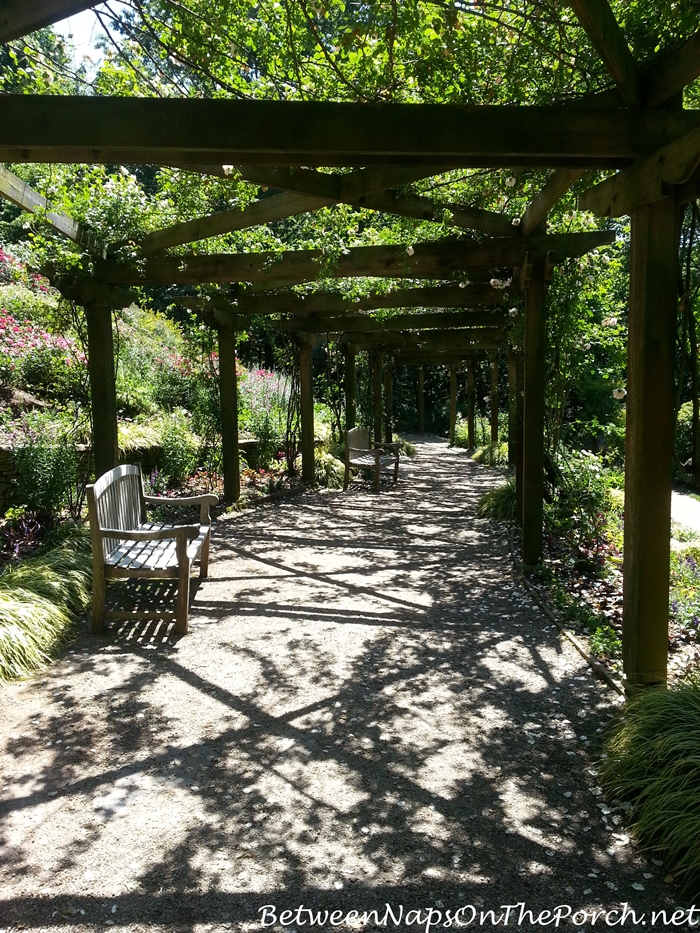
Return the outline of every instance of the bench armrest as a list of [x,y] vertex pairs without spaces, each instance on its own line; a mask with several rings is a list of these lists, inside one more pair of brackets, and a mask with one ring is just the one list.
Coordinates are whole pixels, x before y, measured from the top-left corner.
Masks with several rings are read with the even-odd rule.
[[200,519],[201,523],[206,524],[210,522],[209,513],[209,508],[218,504],[219,498],[214,494],[205,494],[197,496],[172,498],[161,496],[144,496],[145,503],[149,505],[191,506],[196,504],[200,504]]
[[384,450],[393,452],[399,454],[401,446],[401,442],[388,442],[386,443],[378,444],[377,447]]
[[140,541],[161,540],[185,537],[190,540],[197,538],[200,532],[200,527],[193,525],[181,525],[166,529],[152,530],[128,530],[105,528],[99,528],[99,534],[103,537],[125,540]]

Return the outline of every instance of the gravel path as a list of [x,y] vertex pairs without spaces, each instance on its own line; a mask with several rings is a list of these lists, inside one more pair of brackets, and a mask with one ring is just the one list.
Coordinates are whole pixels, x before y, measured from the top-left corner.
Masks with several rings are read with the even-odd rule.
[[[477,913],[521,902],[534,913],[568,904],[574,911],[615,908],[627,900],[638,912],[667,908],[674,892],[659,868],[641,858],[599,790],[594,765],[601,730],[616,709],[617,699],[538,612],[512,575],[507,531],[474,517],[475,502],[500,478],[434,439],[422,440],[415,460],[404,462],[399,484],[375,496],[361,483],[347,493],[312,493],[217,523],[210,579],[195,588],[191,634],[175,642],[164,624],[125,625],[98,639],[84,633],[63,660],[39,678],[3,689],[0,701],[2,744],[0,931],[20,929],[249,930],[310,927],[300,907],[343,911],[339,929],[359,929],[362,922],[346,911],[391,908],[406,929],[426,929],[425,914],[473,904],[475,928],[492,929],[492,918]],[[518,907],[507,925],[518,926]]]
[[686,494],[675,491],[672,492],[672,520],[685,527],[700,532],[700,501]]

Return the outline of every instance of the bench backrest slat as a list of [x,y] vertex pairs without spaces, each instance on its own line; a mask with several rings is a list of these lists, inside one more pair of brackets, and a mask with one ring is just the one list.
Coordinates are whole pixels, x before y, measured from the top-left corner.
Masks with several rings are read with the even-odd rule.
[[[145,519],[145,508],[140,467],[133,465],[123,465],[108,472],[98,479],[89,491],[88,499],[91,523],[95,520],[99,529],[116,528],[123,530],[135,530]],[[102,538],[103,555],[105,559],[112,550],[117,547],[119,539]]]
[[368,450],[371,448],[370,433],[369,429],[364,427],[356,427],[346,431],[346,452],[349,448],[360,449],[364,449]]

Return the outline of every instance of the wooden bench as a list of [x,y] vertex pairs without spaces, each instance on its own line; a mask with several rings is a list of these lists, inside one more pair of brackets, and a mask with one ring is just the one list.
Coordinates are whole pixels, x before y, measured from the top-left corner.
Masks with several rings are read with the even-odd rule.
[[[123,465],[110,470],[86,488],[93,554],[93,600],[92,631],[97,634],[103,630],[105,618],[148,618],[154,616],[175,620],[175,631],[184,634],[188,629],[188,609],[191,566],[198,557],[200,562],[200,577],[205,578],[208,572],[210,525],[209,509],[219,501],[216,495],[175,498],[144,496],[141,468],[137,465]],[[106,581],[111,578],[136,578],[178,579],[176,612],[156,612],[120,613],[105,610]],[[200,525],[181,525],[147,522],[146,505],[189,506],[200,505]]]
[[369,428],[358,427],[346,431],[345,448],[345,466],[344,489],[348,488],[351,467],[366,471],[372,471],[374,475],[373,486],[374,492],[379,493],[380,483],[380,473],[385,472],[393,472],[393,482],[397,482],[399,465],[399,453],[400,443],[388,443],[374,446],[372,443]]

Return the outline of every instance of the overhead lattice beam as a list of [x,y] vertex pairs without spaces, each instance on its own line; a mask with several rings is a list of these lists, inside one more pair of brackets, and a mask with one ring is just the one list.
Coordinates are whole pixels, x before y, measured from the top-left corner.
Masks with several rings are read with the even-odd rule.
[[0,43],[4,43],[28,34],[92,7],[97,6],[100,0],[30,0],[0,0]]
[[638,72],[636,64],[628,46],[623,33],[607,0],[569,0],[581,25],[606,66],[626,104],[631,107],[639,108],[641,103]]
[[[311,316],[303,319],[304,329],[316,333],[345,333],[382,334],[394,331],[419,331],[452,330],[458,332],[468,329],[487,327],[505,327],[508,323],[508,318],[500,312],[480,311],[404,314],[396,315],[386,318],[380,318],[363,315],[332,317]],[[274,324],[278,329],[287,332],[292,332],[299,329],[299,319],[284,319]]]

